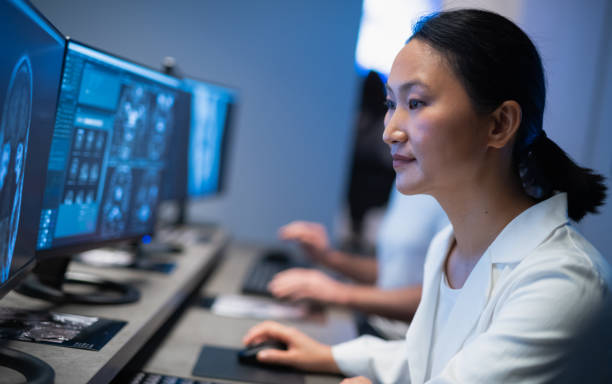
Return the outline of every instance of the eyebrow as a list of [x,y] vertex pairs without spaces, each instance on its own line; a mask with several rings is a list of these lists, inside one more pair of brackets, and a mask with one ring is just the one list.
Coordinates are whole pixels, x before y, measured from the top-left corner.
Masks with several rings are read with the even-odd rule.
[[[399,88],[400,93],[407,91],[416,86],[418,86],[428,90],[429,88],[427,85],[422,82],[418,80],[416,80],[412,81],[406,82],[400,85]],[[391,88],[388,84],[389,83],[385,83],[385,88],[387,93],[389,93],[393,94],[393,92]]]

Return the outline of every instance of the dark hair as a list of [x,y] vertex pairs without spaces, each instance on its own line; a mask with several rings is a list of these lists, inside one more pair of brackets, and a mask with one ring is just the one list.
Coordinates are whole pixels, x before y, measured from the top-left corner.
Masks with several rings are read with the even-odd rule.
[[476,111],[480,113],[490,113],[507,100],[515,100],[521,106],[522,118],[513,149],[513,164],[520,176],[526,193],[539,200],[547,199],[556,191],[568,192],[568,214],[574,221],[579,221],[589,212],[595,213],[607,195],[603,177],[586,168],[582,168],[572,161],[563,150],[547,137],[542,128],[546,92],[545,79],[540,57],[535,46],[526,34],[511,21],[500,15],[488,11],[472,9],[462,9],[435,13],[418,21],[409,40],[417,39],[426,43],[442,54],[464,86]]

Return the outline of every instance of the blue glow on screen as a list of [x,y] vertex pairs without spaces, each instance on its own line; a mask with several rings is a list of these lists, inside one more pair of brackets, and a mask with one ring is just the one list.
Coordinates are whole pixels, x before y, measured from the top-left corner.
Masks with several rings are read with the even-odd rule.
[[202,197],[212,195],[218,191],[221,165],[223,141],[227,123],[229,106],[234,100],[235,95],[232,91],[225,88],[192,80],[185,80],[186,87],[192,94],[192,103],[188,155],[188,165],[187,192],[189,197]]

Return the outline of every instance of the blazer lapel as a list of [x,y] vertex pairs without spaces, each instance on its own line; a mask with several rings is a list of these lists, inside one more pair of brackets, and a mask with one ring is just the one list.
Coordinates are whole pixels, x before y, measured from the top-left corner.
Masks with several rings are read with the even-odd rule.
[[449,226],[435,239],[428,253],[426,263],[424,274],[424,282],[422,296],[422,300],[419,305],[407,334],[407,356],[409,369],[412,383],[421,383],[424,381],[428,366],[432,335],[437,305],[439,290],[439,283],[442,276],[443,264],[449,249],[452,238],[452,228]]

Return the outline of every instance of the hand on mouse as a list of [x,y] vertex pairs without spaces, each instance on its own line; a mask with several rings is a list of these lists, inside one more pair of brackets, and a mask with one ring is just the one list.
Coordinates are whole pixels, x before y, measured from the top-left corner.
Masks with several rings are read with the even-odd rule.
[[263,341],[273,339],[279,340],[287,345],[287,351],[270,349],[261,351],[257,354],[257,360],[263,363],[285,365],[307,371],[331,373],[340,373],[332,355],[330,346],[318,342],[294,328],[270,321],[266,321],[255,326],[249,330],[243,339],[243,344],[248,345],[263,342]]
[[268,285],[268,289],[275,297],[288,299],[296,301],[304,299],[310,299],[325,303],[338,304],[343,304],[346,302],[347,290],[347,285],[334,280],[322,272],[317,270],[298,268],[293,268],[276,274],[272,280]]

